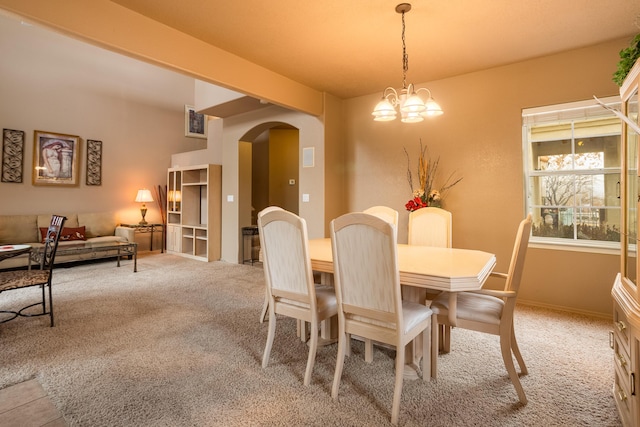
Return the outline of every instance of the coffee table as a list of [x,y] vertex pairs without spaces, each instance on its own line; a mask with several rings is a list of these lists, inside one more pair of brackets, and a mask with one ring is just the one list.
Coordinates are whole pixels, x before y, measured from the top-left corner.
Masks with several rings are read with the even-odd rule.
[[[114,257],[117,259],[117,267],[120,267],[120,259],[123,257],[133,257],[133,271],[137,273],[137,243],[133,242],[108,242],[106,243],[91,243],[93,244],[82,243],[66,245],[59,245],[57,251],[56,256],[64,255],[93,254],[92,259],[96,259]],[[44,248],[40,248],[32,250],[31,255],[31,261],[40,264]]]
[[30,245],[20,244],[22,245],[4,245],[0,246],[0,261],[5,260],[3,259],[14,257],[19,255],[28,253],[31,249]]

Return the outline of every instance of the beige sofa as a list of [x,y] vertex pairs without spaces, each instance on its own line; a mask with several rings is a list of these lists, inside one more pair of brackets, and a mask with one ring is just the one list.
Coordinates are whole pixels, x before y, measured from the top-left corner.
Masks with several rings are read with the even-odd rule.
[[[115,213],[111,212],[102,212],[100,213],[59,213],[67,218],[64,227],[67,232],[66,241],[64,233],[59,243],[59,250],[68,245],[84,245],[88,247],[97,244],[103,245],[107,242],[134,242],[134,228],[118,227],[119,221]],[[35,248],[42,247],[42,229],[47,229],[50,223],[52,214],[40,214],[38,215],[0,215],[0,245],[23,244],[28,244]],[[91,252],[79,254],[66,255],[60,250],[56,256],[56,264],[111,256],[115,256],[116,252],[112,253],[99,252],[99,254]],[[19,267],[28,265],[28,258],[23,256],[2,260],[0,264],[0,269]]]

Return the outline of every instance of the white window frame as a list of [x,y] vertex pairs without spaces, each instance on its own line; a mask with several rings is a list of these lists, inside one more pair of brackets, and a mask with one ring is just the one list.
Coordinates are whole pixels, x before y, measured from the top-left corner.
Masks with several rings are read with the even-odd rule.
[[[524,177],[523,184],[525,212],[532,212],[529,184],[532,177],[549,174],[548,172],[541,174],[532,169],[531,149],[528,137],[528,127],[535,124],[595,118],[600,117],[615,117],[614,113],[605,109],[595,99],[582,101],[531,108],[522,109],[522,144]],[[611,254],[620,254],[620,242],[613,242],[577,239],[541,237],[531,235],[529,246],[538,248]],[[606,105],[619,110],[621,105],[620,96],[613,96],[599,99]],[[619,165],[618,168],[599,169],[586,172],[588,174],[616,173],[620,176],[621,170]],[[620,156],[625,156],[621,151]]]

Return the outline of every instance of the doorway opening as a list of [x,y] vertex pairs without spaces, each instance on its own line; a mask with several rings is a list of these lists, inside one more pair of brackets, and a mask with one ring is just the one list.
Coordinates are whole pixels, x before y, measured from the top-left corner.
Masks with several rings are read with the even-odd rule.
[[259,259],[259,237],[257,233],[257,215],[263,209],[269,206],[277,206],[299,215],[299,129],[284,122],[269,122],[254,127],[241,138],[238,144],[239,155],[238,180],[239,184],[238,199],[239,218],[241,245],[240,264],[250,260],[252,264]]

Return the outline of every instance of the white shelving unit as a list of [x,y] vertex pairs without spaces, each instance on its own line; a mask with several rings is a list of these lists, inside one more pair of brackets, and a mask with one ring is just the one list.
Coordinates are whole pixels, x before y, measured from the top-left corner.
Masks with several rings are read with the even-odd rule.
[[173,168],[168,169],[167,190],[167,252],[205,261],[220,260],[221,253],[221,165],[211,165],[207,165]]

